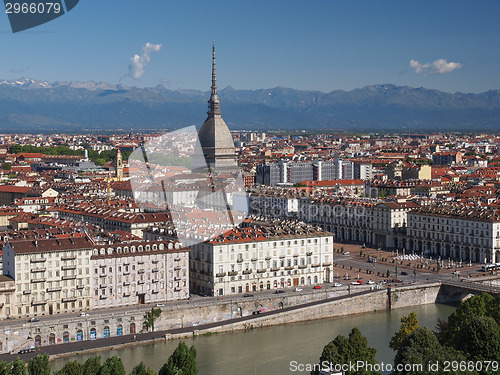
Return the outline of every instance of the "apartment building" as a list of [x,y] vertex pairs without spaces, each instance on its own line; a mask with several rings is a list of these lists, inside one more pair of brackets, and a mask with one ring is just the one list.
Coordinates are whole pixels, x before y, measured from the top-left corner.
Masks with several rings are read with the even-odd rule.
[[3,264],[3,274],[13,279],[15,283],[14,309],[11,309],[11,316],[20,317],[63,313],[87,310],[92,308],[90,261],[92,242],[87,236],[80,237],[56,238],[12,239],[6,238],[2,256]]
[[477,208],[454,204],[442,204],[423,207],[408,214],[408,223],[406,243],[406,247],[412,251],[433,254],[444,259],[449,258],[481,263],[500,263],[500,211],[487,208],[489,207]]
[[96,309],[185,299],[189,298],[189,248],[182,248],[178,242],[170,241],[138,241],[140,242],[122,243],[108,245],[94,246],[92,250],[91,262],[92,266],[92,290],[93,306]]
[[240,293],[303,285],[312,285],[331,281],[333,277],[331,266],[333,259],[333,235],[316,226],[298,222],[275,220],[264,222],[252,220],[246,221],[242,228],[236,228],[216,238],[191,246],[191,290],[197,293],[219,296]]

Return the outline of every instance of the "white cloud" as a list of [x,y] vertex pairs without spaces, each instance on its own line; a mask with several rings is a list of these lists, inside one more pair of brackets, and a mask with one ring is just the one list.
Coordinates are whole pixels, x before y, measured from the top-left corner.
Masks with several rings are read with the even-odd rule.
[[144,69],[151,60],[151,53],[160,51],[162,44],[152,44],[148,42],[142,48],[143,52],[142,55],[135,55],[130,59],[129,70],[129,76],[137,80],[141,79],[144,73]]
[[449,73],[453,71],[462,67],[462,64],[457,62],[449,62],[444,59],[439,59],[431,63],[427,63],[423,64],[418,61],[414,60],[410,60],[410,67],[415,69],[415,72],[418,74],[422,73],[426,76],[429,75],[433,75]]

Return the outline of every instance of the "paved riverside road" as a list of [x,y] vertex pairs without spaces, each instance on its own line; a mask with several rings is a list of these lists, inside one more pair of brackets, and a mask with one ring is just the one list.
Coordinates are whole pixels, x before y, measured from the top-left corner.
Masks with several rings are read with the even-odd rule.
[[[280,313],[323,304],[325,303],[347,299],[351,297],[364,295],[372,293],[378,290],[365,290],[347,295],[320,300],[298,305],[287,307],[277,310],[273,310],[261,313],[257,315],[250,315],[218,322],[200,325],[195,327],[188,327],[161,331],[136,334],[136,342],[147,341],[158,338],[162,338],[168,333],[173,334],[193,332],[195,330],[203,330],[226,325],[238,322],[251,321],[259,317],[275,315]],[[0,354],[0,360],[11,361],[18,357],[26,361],[37,355],[46,353],[52,355],[75,352],[76,353],[83,350],[98,348],[102,348],[134,342],[134,335],[124,335],[122,336],[116,336],[105,338],[60,344],[40,347],[35,353],[17,354]]]

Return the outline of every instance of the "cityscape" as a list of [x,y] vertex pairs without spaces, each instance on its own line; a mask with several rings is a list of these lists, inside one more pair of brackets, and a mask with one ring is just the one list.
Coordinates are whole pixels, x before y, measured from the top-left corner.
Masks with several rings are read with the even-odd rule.
[[[404,70],[387,74],[384,61],[365,67],[369,79],[360,84],[340,56],[337,67],[322,64],[333,56],[330,51],[317,52],[298,38],[297,60],[276,69],[273,59],[289,57],[289,36],[280,35],[280,26],[299,38],[300,32],[282,22],[269,26],[277,47],[265,38],[255,54],[270,61],[257,64],[250,52],[209,22],[214,35],[185,34],[185,42],[147,42],[129,58],[128,72],[118,78],[119,65],[108,65],[125,37],[109,33],[110,51],[103,51],[102,72],[93,63],[55,72],[42,52],[39,67],[3,68],[0,86],[0,372],[5,375],[41,375],[308,374],[496,374],[500,368],[500,110],[498,54],[477,41],[477,53],[484,58],[478,73],[474,64],[481,64],[452,44],[441,55],[427,54],[409,29],[401,31],[422,57],[411,55]],[[15,30],[4,39],[18,55],[27,59],[20,49],[42,37],[64,43],[68,27],[79,36],[82,19],[94,6],[64,1],[70,14],[29,31]],[[184,7],[156,3],[140,10],[129,4],[116,12],[125,19],[137,11],[142,28],[134,42],[159,33],[146,19],[151,7],[186,15]],[[499,5],[487,1],[476,7],[461,2],[444,24],[452,27],[464,17],[465,8],[489,21]],[[475,19],[468,32],[471,39],[499,40],[500,32]],[[350,4],[313,6],[305,25],[312,26],[326,10],[356,14]],[[371,27],[363,13],[361,34],[352,30],[351,41],[362,44]],[[272,1],[258,22],[279,14],[283,9]],[[286,12],[292,21],[305,16],[294,1]],[[390,0],[384,11],[413,19]],[[166,48],[178,48],[176,62],[161,57]],[[320,47],[327,41],[310,30],[311,46]],[[251,13],[239,17],[243,28],[250,29]],[[68,61],[82,52],[68,44]],[[308,49],[311,53],[308,68],[299,70]],[[385,26],[374,32],[374,38],[387,36]],[[192,49],[204,49],[183,57],[190,40]],[[352,47],[339,42],[339,49],[354,54]],[[395,35],[382,49],[401,42]],[[324,28],[332,34],[338,27],[326,22]],[[155,64],[158,59],[169,66],[170,72]],[[239,11],[255,12],[240,4]],[[248,39],[240,30],[234,37]],[[6,64],[18,64],[10,55]],[[99,13],[96,24],[105,22]]]

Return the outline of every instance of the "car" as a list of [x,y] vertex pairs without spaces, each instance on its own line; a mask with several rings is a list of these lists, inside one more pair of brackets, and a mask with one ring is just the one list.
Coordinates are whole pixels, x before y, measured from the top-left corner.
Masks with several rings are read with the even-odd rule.
[[89,314],[84,312],[81,312],[80,315],[80,317],[84,317],[89,316]]
[[371,285],[375,284],[375,282],[371,280],[370,280],[366,282],[368,283],[367,284]]
[[391,281],[394,283],[402,283],[402,281],[398,279],[392,279]]
[[408,275],[408,272],[404,271],[403,272],[402,270],[401,275],[406,276]]
[[299,292],[303,291],[303,289],[298,287],[297,286],[294,290],[295,292]]
[[276,289],[278,290],[275,290],[274,294],[276,294],[285,293],[285,291],[280,289]]
[[312,288],[315,289],[320,289],[323,288],[319,285],[316,285]]
[[347,251],[342,254],[344,255],[350,255],[350,253],[351,252]]
[[32,318],[31,318],[27,321],[30,322],[38,322],[41,320],[39,319],[34,317]]
[[30,348],[26,349],[22,349],[18,351],[18,354],[23,354],[35,352],[35,349],[33,348]]
[[357,281],[353,281],[352,283],[351,281],[351,285],[359,285],[361,284]]
[[340,283],[335,283],[334,282],[333,287],[342,287],[342,284]]
[[254,315],[260,314],[260,311],[258,310],[254,311],[253,310],[252,315]]
[[161,303],[157,303],[156,306],[157,307],[164,307],[165,305]]
[[253,294],[252,294],[246,293],[248,294],[244,294],[244,297],[253,297]]

